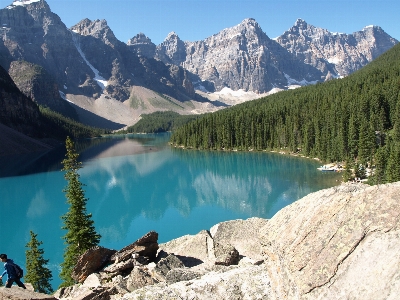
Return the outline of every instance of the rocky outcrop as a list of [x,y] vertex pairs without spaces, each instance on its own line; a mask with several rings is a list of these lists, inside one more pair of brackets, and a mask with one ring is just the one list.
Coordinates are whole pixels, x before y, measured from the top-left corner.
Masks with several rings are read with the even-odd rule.
[[80,282],[85,281],[88,276],[93,273],[97,272],[103,268],[110,261],[110,257],[117,251],[112,250],[102,247],[97,246],[88,250],[82,255],[81,255],[72,272],[71,276],[75,281]]
[[[123,284],[125,279],[112,279],[120,284],[119,291],[123,291],[123,286],[128,286],[129,291],[113,295],[103,299],[346,299],[396,299],[400,292],[400,209],[398,205],[400,198],[400,182],[391,184],[376,186],[369,186],[362,184],[346,184],[311,194],[283,209],[269,221],[255,218],[246,220],[237,220],[218,224],[210,231],[203,231],[194,236],[185,236],[167,243],[160,245],[159,256],[167,257],[162,265],[134,268],[128,277],[128,284]],[[209,254],[219,242],[225,242],[225,249],[230,244],[252,256],[251,247],[243,247],[248,241],[249,245],[258,245],[257,249],[261,251],[252,257],[245,257],[239,252],[240,261],[238,265],[224,266],[215,265],[217,253]],[[184,257],[200,260],[199,264],[191,267],[183,267],[178,261]],[[155,268],[159,270],[157,279],[153,276]],[[253,262],[262,255],[264,261]],[[246,239],[239,238],[247,235]]]
[[[238,268],[239,259],[244,257],[232,245],[245,249],[241,244],[247,243],[254,244],[256,236],[248,238],[246,242],[228,238],[235,235],[235,223],[239,224],[236,229],[242,229],[248,232],[254,232],[266,224],[262,219],[254,218],[245,221],[241,220],[230,221],[228,225],[213,229],[214,234],[218,233],[225,238],[219,240],[223,244],[213,243],[212,237],[208,231],[201,231],[198,235],[184,237],[161,245],[157,244],[158,234],[153,231],[148,233],[130,245],[117,252],[100,247],[92,248],[82,255],[74,269],[73,278],[82,284],[60,289],[55,294],[58,299],[117,299],[137,290],[155,285],[169,285],[183,281],[196,280],[211,272],[221,274],[232,270],[231,264]],[[254,266],[252,259],[248,258],[246,266]],[[226,229],[224,233],[220,233],[222,228]]]
[[156,46],[155,44],[150,41],[152,40],[145,35],[146,34],[140,33],[139,33],[128,41],[127,44],[130,50],[135,53],[139,56],[144,56],[148,58],[152,58],[155,56]]
[[60,94],[60,89],[55,81],[43,67],[24,61],[14,61],[10,63],[9,74],[19,89],[28,97],[38,104],[49,108],[73,119],[79,120],[75,111],[68,102],[63,99]]
[[38,106],[29,98],[23,94],[21,92],[15,84],[7,72],[0,65],[0,123],[23,133],[29,136],[39,136],[40,133],[38,129],[40,122],[40,115]]
[[111,256],[110,260],[113,262],[118,262],[125,261],[130,258],[131,258],[134,253],[136,253],[140,256],[148,257],[151,260],[155,260],[157,253],[158,247],[158,233],[153,230],[142,237],[132,244],[122,249]]

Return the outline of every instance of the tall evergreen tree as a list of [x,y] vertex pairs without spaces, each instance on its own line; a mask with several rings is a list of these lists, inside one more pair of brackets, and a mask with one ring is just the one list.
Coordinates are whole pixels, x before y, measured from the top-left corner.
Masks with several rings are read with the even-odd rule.
[[37,234],[30,230],[30,235],[31,239],[26,245],[26,265],[27,271],[25,276],[25,280],[31,283],[34,288],[35,292],[45,293],[49,294],[53,292],[52,287],[50,283],[52,279],[52,272],[45,266],[48,264],[49,260],[44,259],[43,255],[44,253],[44,249],[38,247],[43,243],[37,240]]
[[91,214],[86,213],[86,206],[87,200],[85,197],[84,192],[78,171],[82,166],[78,160],[79,154],[76,152],[73,141],[67,136],[66,142],[67,158],[62,161],[64,166],[62,170],[66,172],[64,176],[68,183],[67,187],[64,190],[67,200],[67,202],[70,206],[68,212],[62,216],[64,223],[63,229],[67,230],[66,234],[63,238],[67,246],[64,252],[64,260],[61,265],[62,269],[59,277],[63,280],[60,287],[73,285],[75,282],[71,276],[72,271],[77,261],[78,257],[91,247],[98,245],[101,237],[96,231],[94,225]]

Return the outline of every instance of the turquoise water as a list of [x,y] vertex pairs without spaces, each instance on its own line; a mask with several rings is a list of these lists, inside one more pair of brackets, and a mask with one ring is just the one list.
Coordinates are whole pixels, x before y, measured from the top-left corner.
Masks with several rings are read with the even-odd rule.
[[[133,135],[82,141],[76,145],[84,165],[80,171],[81,181],[85,185],[88,212],[92,212],[97,231],[102,235],[101,245],[108,248],[119,249],[133,242],[151,229],[157,231],[161,243],[186,234],[195,234],[220,222],[233,219],[255,217],[271,218],[278,210],[309,193],[335,185],[340,178],[337,174],[317,171],[318,163],[312,160],[269,153],[247,152],[222,152],[188,151],[172,148],[167,145],[169,134],[157,135]],[[25,266],[25,246],[29,239],[29,230],[33,230],[43,242],[45,258],[50,260],[50,268],[53,272],[53,287],[57,287],[60,282],[58,274],[64,247],[61,237],[65,232],[61,230],[62,222],[60,218],[68,209],[62,190],[66,185],[60,163],[66,153],[62,147],[42,156],[9,157],[0,159],[0,195],[1,211],[0,253],[6,253],[20,264]]]

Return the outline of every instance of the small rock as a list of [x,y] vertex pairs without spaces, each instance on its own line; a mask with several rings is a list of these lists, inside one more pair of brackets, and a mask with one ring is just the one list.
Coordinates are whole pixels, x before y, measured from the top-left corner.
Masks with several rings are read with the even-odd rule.
[[231,265],[237,265],[239,262],[239,253],[231,244],[223,245],[217,243],[215,244],[214,245],[214,251],[216,259],[215,264],[218,265],[230,266]]
[[176,268],[169,271],[166,276],[166,280],[168,284],[170,284],[182,281],[187,281],[198,278],[202,275],[198,272],[193,271],[189,269],[183,268]]
[[101,278],[99,274],[95,273],[91,274],[84,280],[83,286],[91,288],[95,288],[101,286]]
[[134,268],[130,275],[129,276],[127,281],[126,286],[129,291],[133,291],[137,289],[141,288],[145,286],[154,284],[158,283],[158,281],[154,279],[146,268],[142,268],[138,267],[139,268]]
[[174,255],[170,253],[167,257],[160,260],[152,271],[155,278],[160,281],[164,281],[166,280],[166,276],[169,271],[176,268],[183,268],[185,267],[181,260]]

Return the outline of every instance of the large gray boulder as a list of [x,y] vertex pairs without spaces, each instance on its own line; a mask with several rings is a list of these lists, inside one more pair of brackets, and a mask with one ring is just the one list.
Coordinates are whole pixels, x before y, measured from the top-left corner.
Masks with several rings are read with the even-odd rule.
[[238,251],[240,255],[248,257],[256,261],[264,260],[261,253],[261,246],[259,240],[259,231],[267,224],[268,220],[256,217],[245,220],[233,220],[219,223],[213,226],[210,230],[210,234],[213,239],[214,244],[222,244],[220,245],[228,244],[232,245]]
[[159,253],[164,252],[166,257],[169,253],[173,253],[176,256],[183,262],[186,267],[193,267],[204,263],[214,259],[213,248],[213,240],[208,231],[202,229],[198,234],[194,235],[186,235],[163,244],[160,244],[159,249]]
[[309,195],[278,212],[262,230],[261,241],[269,274],[276,298],[303,299],[397,299],[400,293],[400,182],[392,184],[373,186],[350,184],[324,190]]

